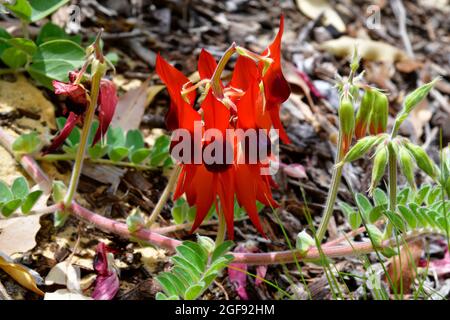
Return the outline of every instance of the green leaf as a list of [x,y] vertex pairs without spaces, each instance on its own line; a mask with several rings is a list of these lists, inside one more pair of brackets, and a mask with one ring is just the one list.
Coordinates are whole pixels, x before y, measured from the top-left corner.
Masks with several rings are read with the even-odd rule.
[[8,217],[19,208],[22,202],[22,199],[13,199],[3,204],[2,209],[1,207],[2,214],[6,217]]
[[404,232],[406,231],[406,229],[404,221],[401,216],[392,211],[388,210],[385,213],[385,214],[394,227],[399,231]]
[[365,230],[369,233],[372,240],[375,244],[376,246],[380,246],[382,242],[383,238],[383,234],[376,226],[371,224],[366,224],[367,230]]
[[187,201],[183,198],[178,198],[180,199],[177,199],[172,209],[171,213],[174,220],[176,224],[181,224],[185,222],[186,221],[187,213],[189,209],[189,207],[186,202]]
[[229,251],[234,244],[232,241],[228,240],[229,241],[225,241],[215,248],[215,249],[212,255],[211,260],[212,263],[219,258]]
[[156,139],[155,143],[151,150],[151,157],[150,164],[153,166],[159,166],[163,164],[163,162],[170,158],[169,150],[170,144],[170,137],[166,136],[167,135],[162,135]]
[[29,66],[28,71],[33,78],[49,88],[52,89],[51,81],[54,79],[61,81],[68,81],[68,72],[80,68],[84,62],[85,52],[80,46],[73,42],[68,40],[54,40],[43,43],[39,46],[37,51],[32,58],[32,64]]
[[413,229],[417,227],[418,223],[417,219],[409,208],[403,205],[398,205],[398,209],[401,214],[409,226]]
[[177,255],[171,257],[172,262],[177,265],[178,265],[188,272],[189,272],[190,276],[195,280],[193,281],[199,281],[200,279],[201,273],[192,263],[185,259]]
[[144,148],[145,144],[144,139],[140,130],[129,130],[126,135],[126,141],[125,146],[133,150],[138,149]]
[[374,189],[374,193],[373,198],[376,206],[377,206],[389,203],[388,202],[388,198],[385,192],[379,188]]
[[63,201],[67,191],[67,188],[63,182],[61,181],[55,180],[57,181],[53,181],[52,186],[52,193],[53,201],[56,203]]
[[[197,254],[198,254],[203,264],[206,265],[206,264],[208,260],[208,248],[205,248],[201,246],[205,243],[204,242],[200,242],[198,238],[199,243],[196,243],[192,241],[185,241],[184,240],[183,245],[191,249]],[[202,245],[199,244],[201,243]]]
[[415,196],[414,202],[420,205],[424,202],[427,197],[427,196],[431,189],[431,185],[427,184],[425,185],[423,185],[417,192]]
[[28,194],[29,192],[29,188],[27,180],[23,177],[19,177],[14,180],[14,181],[11,187],[11,190],[13,194],[14,198],[21,199],[25,198]]
[[397,203],[405,205],[408,203],[408,200],[411,193],[411,189],[408,187],[406,187],[400,191],[397,196]]
[[12,38],[8,40],[7,39],[7,43],[13,47],[14,47],[22,51],[26,54],[30,56],[32,56],[36,53],[37,49],[36,45],[32,40],[23,38]]
[[409,205],[409,209],[411,209],[419,224],[420,225],[423,227],[427,227],[429,223],[428,222],[427,218],[419,211],[420,207],[415,203],[410,203]]
[[10,34],[3,28],[0,28],[0,58],[2,55],[4,50],[10,47],[7,40],[12,38]]
[[97,145],[91,146],[88,148],[88,152],[89,156],[91,159],[99,159],[106,155],[108,152],[108,146],[106,145],[102,145],[99,143],[95,144]]
[[127,157],[129,150],[125,147],[113,147],[108,153],[109,158],[113,161],[115,162],[120,161],[126,157]]
[[27,55],[21,50],[13,47],[9,47],[4,50],[1,56],[2,61],[8,66],[13,69],[17,69],[24,66],[26,64],[27,60]]
[[203,261],[203,260],[200,255],[195,252],[194,250],[189,247],[183,245],[176,247],[176,252],[181,256],[193,263],[197,268],[200,271],[204,271],[206,265],[206,261]]
[[28,0],[15,0],[14,4],[9,4],[5,3],[4,6],[17,16],[19,19],[24,20],[30,22],[31,20],[32,12],[32,8]]
[[169,300],[169,296],[168,298],[164,293],[160,292],[157,292],[155,298],[157,300]]
[[125,134],[122,128],[118,127],[114,127],[116,128],[110,128],[107,132],[107,144],[111,146],[112,147],[119,147],[125,146],[126,138],[125,139]]
[[185,295],[185,299],[188,300],[194,300],[198,298],[201,294],[205,285],[205,283],[203,282],[198,283],[200,284],[196,284],[192,286],[191,286],[186,290]]
[[370,202],[367,197],[366,197],[360,193],[357,193],[355,197],[356,202],[359,209],[366,220],[368,220],[370,212],[372,209],[373,208]]
[[387,208],[387,204],[382,204],[384,205],[380,205],[376,206],[370,211],[369,216],[369,221],[370,223],[374,223],[379,220],[383,213]]
[[23,203],[21,208],[22,212],[22,213],[26,214],[30,212],[43,193],[43,191],[41,190],[37,190],[28,194]]
[[29,154],[33,153],[37,151],[41,143],[38,133],[33,131],[33,132],[25,134],[23,134],[20,136],[13,142],[12,147],[13,151],[19,154]]
[[42,43],[54,40],[61,39],[66,39],[74,42],[78,44],[79,46],[81,43],[81,36],[79,35],[69,36],[64,30],[58,26],[50,22],[48,22],[42,27],[38,36],[36,40],[36,44],[40,45]]
[[138,164],[142,162],[150,155],[151,151],[150,149],[144,148],[140,148],[131,152],[130,159],[132,163]]
[[178,292],[175,286],[167,277],[167,273],[164,273],[159,276],[156,279],[160,284],[165,292],[170,296],[174,295],[178,295]]
[[13,195],[6,183],[0,180],[0,204],[4,202],[5,202],[9,201],[13,199]]
[[357,212],[350,206],[346,203],[340,201],[339,205],[342,211],[346,217],[352,229],[356,229],[360,226],[362,221],[361,216],[358,212]]
[[120,59],[119,55],[117,53],[113,52],[108,52],[105,57],[108,60],[115,66],[117,65]]
[[12,11],[19,18],[28,22],[35,22],[44,18],[49,15],[68,2],[70,1],[68,0],[15,0],[15,3],[11,5],[5,3],[5,7]]
[[433,188],[429,193],[426,200],[427,205],[432,205],[438,198],[441,194],[442,191],[440,187],[436,186],[438,187]]

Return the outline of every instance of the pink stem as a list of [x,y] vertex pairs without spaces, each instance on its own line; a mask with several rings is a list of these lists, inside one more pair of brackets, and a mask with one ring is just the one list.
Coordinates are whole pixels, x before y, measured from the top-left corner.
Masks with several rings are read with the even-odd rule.
[[[143,228],[136,232],[130,233],[126,224],[118,222],[95,213],[85,208],[73,201],[71,207],[73,214],[77,217],[93,224],[100,229],[113,233],[126,238],[136,238],[167,249],[174,249],[181,244],[181,241],[164,236],[148,229]],[[286,263],[290,263],[306,259],[310,260],[314,259],[318,259],[322,256],[317,248],[313,247],[307,252],[303,254],[297,251],[283,251],[264,253],[233,253],[235,258],[234,262],[256,265],[262,265]],[[322,250],[323,254],[329,258],[368,253],[374,250],[370,242],[363,242],[355,243],[353,242],[346,245],[329,246],[323,245]],[[32,157],[26,155],[21,157],[20,162],[25,170],[39,185],[44,190],[51,190],[51,180],[43,171],[38,164]],[[13,138],[0,127],[0,142],[11,154]],[[391,241],[387,240],[382,243],[381,247],[389,245]],[[55,208],[57,209],[60,205],[56,203]]]

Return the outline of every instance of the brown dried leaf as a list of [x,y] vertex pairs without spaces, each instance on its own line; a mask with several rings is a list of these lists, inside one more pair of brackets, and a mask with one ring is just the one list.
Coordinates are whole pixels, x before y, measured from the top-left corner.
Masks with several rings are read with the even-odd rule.
[[329,1],[325,0],[297,0],[296,2],[299,9],[302,13],[308,17],[313,20],[317,19],[319,16],[323,14],[322,18],[322,22],[324,26],[332,25],[337,30],[340,32],[345,32],[346,28],[344,23],[339,15],[332,7]]
[[339,38],[327,41],[320,45],[321,49],[326,51],[339,57],[347,57],[351,55],[355,46],[358,48],[358,52],[363,59],[374,61],[381,61],[391,63],[404,60],[408,57],[405,52],[394,47],[384,42],[367,39],[354,38],[346,36],[343,36]]

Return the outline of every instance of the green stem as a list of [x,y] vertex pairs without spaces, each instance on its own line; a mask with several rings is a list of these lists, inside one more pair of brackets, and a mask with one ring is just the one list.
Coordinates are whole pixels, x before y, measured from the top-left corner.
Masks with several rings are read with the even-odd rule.
[[29,39],[30,37],[29,38],[28,22],[24,20],[21,19],[21,25],[23,36],[25,39]]
[[94,117],[97,104],[100,86],[100,82],[103,75],[102,72],[95,72],[92,78],[92,84],[91,89],[90,102],[89,107],[85,116],[84,123],[81,135],[80,142],[75,159],[75,163],[73,169],[72,174],[69,185],[64,201],[65,207],[70,207],[78,186],[79,179],[81,172],[87,146],[90,130]]
[[[109,159],[93,159],[85,156],[84,161],[97,164],[101,164],[105,165],[114,166],[128,167],[140,170],[155,170],[155,168],[147,165],[137,164],[131,162],[121,161],[113,161]],[[67,154],[50,154],[43,156],[36,156],[34,160],[50,162],[59,161],[68,161],[75,160],[75,155]]]
[[215,244],[216,248],[222,243],[224,242],[225,236],[226,227],[226,223],[223,210],[221,208],[218,213],[217,211],[218,221],[218,229],[216,237]]
[[342,175],[343,166],[335,166],[342,160],[343,156],[342,152],[343,136],[340,128],[339,135],[337,153],[332,175],[331,186],[328,194],[324,211],[321,222],[316,235],[319,243],[323,240],[324,237],[327,230],[328,224],[333,212],[334,206],[336,200],[341,179]]
[[[389,210],[394,212],[396,208],[397,196],[397,161],[395,152],[391,144],[388,144],[388,149],[389,157],[388,161],[389,165]],[[393,225],[389,221],[389,219],[386,223],[385,233],[384,237],[385,239],[389,238],[392,232]]]
[[177,165],[173,171],[166,186],[150,216],[146,224],[147,227],[151,227],[156,220],[160,214],[170,195],[173,190],[176,183],[181,172],[181,166]]

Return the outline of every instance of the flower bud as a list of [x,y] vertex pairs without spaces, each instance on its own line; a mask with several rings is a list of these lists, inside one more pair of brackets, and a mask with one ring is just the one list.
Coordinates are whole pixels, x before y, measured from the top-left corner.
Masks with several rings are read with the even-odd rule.
[[375,153],[373,164],[371,183],[369,190],[369,194],[372,195],[373,190],[376,188],[384,174],[387,165],[388,159],[388,150],[386,146],[385,145],[381,145],[377,149]]
[[375,96],[373,90],[369,88],[369,89],[365,91],[360,104],[356,117],[355,129],[355,133],[356,139],[360,139],[366,135],[368,125],[371,115],[374,100]]
[[410,152],[414,158],[419,168],[432,178],[436,178],[437,172],[435,164],[433,162],[427,154],[423,148],[412,143],[406,141],[405,146]]
[[339,108],[339,112],[340,128],[342,135],[342,154],[346,154],[351,144],[353,133],[355,123],[354,114],[354,109],[353,105],[350,100],[345,96],[341,101]]
[[416,89],[405,97],[404,104],[404,109],[402,112],[409,114],[415,106],[416,106],[423,100],[433,87],[440,79],[439,76],[432,81],[423,85],[420,87]]
[[410,152],[409,153],[408,149],[403,146],[399,146],[398,151],[398,160],[401,170],[408,182],[412,189],[415,190],[414,168],[414,164],[413,159]]
[[376,146],[387,138],[387,134],[381,134],[383,135],[372,136],[368,136],[361,139],[351,148],[345,156],[342,162],[350,162],[354,161],[362,157],[374,147]]
[[389,102],[387,96],[381,92],[373,89],[374,97],[372,111],[370,118],[369,131],[372,135],[378,134],[386,132],[389,108]]

